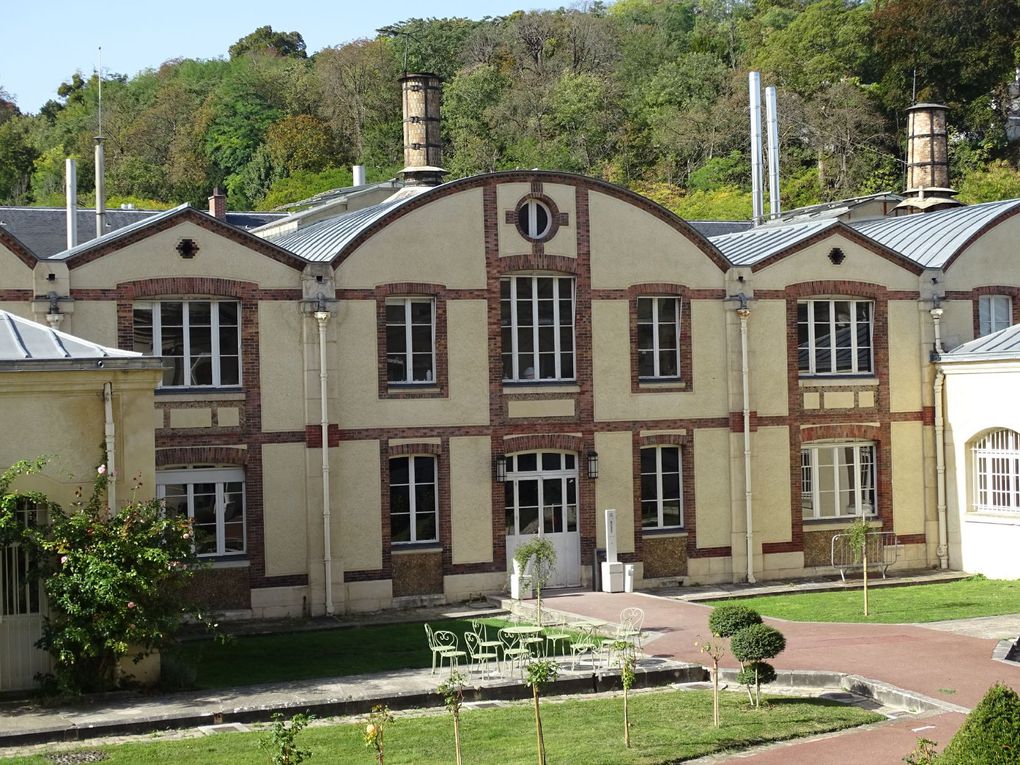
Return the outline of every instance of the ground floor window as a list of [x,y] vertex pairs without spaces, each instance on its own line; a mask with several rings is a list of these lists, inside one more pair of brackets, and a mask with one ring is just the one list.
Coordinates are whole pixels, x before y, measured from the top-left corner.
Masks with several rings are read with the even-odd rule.
[[876,492],[876,451],[874,443],[830,443],[805,445],[801,450],[802,506],[803,518],[843,518],[859,516],[873,516],[877,513]]
[[[28,551],[22,544],[16,543],[0,546],[0,617],[25,615],[39,613],[41,608],[40,587],[39,579],[31,574],[32,561]],[[43,512],[24,502],[15,511],[15,516],[20,525],[29,528],[34,528],[44,522]]]
[[989,433],[973,446],[975,499],[974,508],[979,511],[1004,512],[1020,512],[1020,434],[1014,431],[1002,429]]
[[683,527],[681,464],[681,451],[679,446],[657,446],[641,449],[640,455],[641,477],[640,481],[641,493],[641,526],[646,529]]
[[402,543],[431,542],[438,540],[437,530],[438,502],[436,457],[428,455],[391,458],[389,462],[391,543]]
[[193,523],[196,553],[200,556],[231,555],[245,552],[244,471],[239,468],[194,468],[157,472],[157,497],[164,501],[167,512],[189,517]]

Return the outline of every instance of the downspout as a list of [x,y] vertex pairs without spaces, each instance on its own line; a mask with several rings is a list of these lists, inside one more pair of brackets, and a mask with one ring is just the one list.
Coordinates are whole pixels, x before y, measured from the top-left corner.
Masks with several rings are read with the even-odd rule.
[[[934,422],[936,469],[938,544],[936,551],[939,561],[939,567],[944,570],[949,568],[948,557],[947,511],[944,424],[944,404],[943,400],[944,374],[942,367],[936,366],[933,390]],[[940,324],[943,311],[940,305],[940,298],[935,296],[934,307],[929,311],[933,321],[934,337],[934,347],[933,360],[937,364],[943,351],[941,340],[941,331]]]
[[743,449],[745,492],[747,582],[752,584],[757,582],[754,573],[753,524],[753,512],[751,474],[751,442],[749,386],[748,337],[748,320],[750,313],[746,296],[742,293],[736,297],[740,300],[736,313],[740,320],[741,356],[743,432]]
[[325,309],[325,302],[320,299],[318,309],[313,314],[318,326],[320,375],[320,392],[321,414],[320,420],[322,460],[321,469],[322,483],[324,551],[323,561],[325,580],[325,611],[328,616],[332,616],[334,612],[332,593],[331,523],[328,436],[328,379],[326,345],[326,328],[331,316],[330,312]]
[[116,483],[117,479],[115,449],[115,428],[113,416],[112,393],[112,383],[106,382],[103,386],[103,393],[105,420],[105,425],[104,429],[105,437],[106,465],[107,477],[107,496],[110,513],[115,513],[117,508],[116,497]]

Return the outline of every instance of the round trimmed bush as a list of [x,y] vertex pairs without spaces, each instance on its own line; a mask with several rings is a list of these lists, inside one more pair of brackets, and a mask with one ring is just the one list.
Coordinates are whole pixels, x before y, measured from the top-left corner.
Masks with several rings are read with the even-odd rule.
[[775,668],[767,662],[761,661],[748,663],[740,670],[737,676],[737,683],[747,686],[751,686],[767,684],[772,682],[776,679],[777,675]]
[[1020,751],[1020,696],[1010,687],[997,683],[991,687],[984,697],[968,716],[936,762],[947,765],[1016,765]]
[[713,635],[720,637],[730,637],[746,627],[762,623],[762,618],[758,612],[746,606],[733,604],[728,604],[715,607],[709,618],[709,628]]
[[754,624],[740,630],[731,637],[730,650],[734,657],[743,664],[758,662],[775,657],[785,649],[786,641],[782,633],[773,627],[763,624]]

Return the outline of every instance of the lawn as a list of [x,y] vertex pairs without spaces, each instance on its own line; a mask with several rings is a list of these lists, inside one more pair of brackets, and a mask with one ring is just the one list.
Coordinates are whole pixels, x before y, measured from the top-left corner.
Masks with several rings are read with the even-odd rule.
[[980,576],[952,582],[898,587],[869,587],[869,617],[863,617],[863,595],[861,590],[793,594],[729,600],[725,602],[750,606],[765,616],[797,621],[872,623],[916,623],[1020,613],[1020,580],[988,580]]
[[[772,697],[762,710],[749,709],[744,693],[722,694],[722,728],[711,727],[711,693],[706,691],[657,691],[631,696],[632,749],[625,749],[622,739],[622,697],[544,702],[542,716],[549,762],[619,765],[675,762],[723,751],[861,725],[885,719],[873,712],[816,699]],[[261,734],[226,734],[172,741],[152,741],[106,746],[97,741],[83,748],[106,752],[109,765],[157,763],[225,765],[268,762],[267,754],[257,748]],[[532,711],[528,702],[487,709],[465,709],[462,720],[464,762],[531,765],[536,759]],[[386,762],[391,765],[402,763],[447,765],[454,760],[451,718],[444,713],[421,716],[401,716],[385,731]],[[374,757],[363,741],[364,721],[310,728],[299,734],[298,743],[313,752],[312,762],[372,763]],[[43,755],[12,760],[21,765],[42,765],[51,762]]]

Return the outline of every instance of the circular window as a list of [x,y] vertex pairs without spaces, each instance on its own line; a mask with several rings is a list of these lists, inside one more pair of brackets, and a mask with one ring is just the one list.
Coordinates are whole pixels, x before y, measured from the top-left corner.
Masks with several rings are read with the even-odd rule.
[[525,237],[534,240],[540,240],[548,236],[552,225],[553,215],[549,208],[544,202],[534,199],[529,199],[519,206],[517,213],[519,230]]

